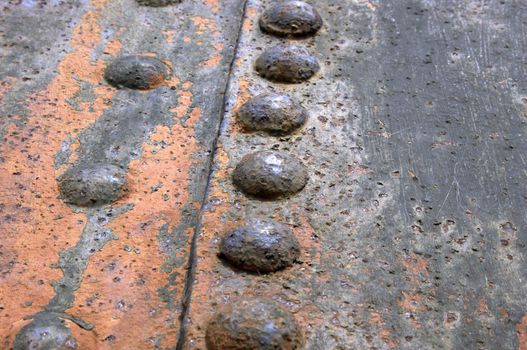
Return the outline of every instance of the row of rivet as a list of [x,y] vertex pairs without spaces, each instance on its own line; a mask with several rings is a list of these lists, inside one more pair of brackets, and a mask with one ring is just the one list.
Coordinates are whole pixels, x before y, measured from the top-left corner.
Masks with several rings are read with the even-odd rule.
[[[272,301],[260,298],[243,298],[221,307],[208,323],[206,337],[207,345],[211,350],[230,349],[299,349],[304,343],[300,329],[293,315]],[[300,245],[293,233],[287,226],[270,219],[249,218],[244,225],[226,233],[220,244],[220,255],[236,267],[252,272],[263,273],[274,272],[291,266],[300,256]],[[298,158],[284,152],[274,151],[261,151],[244,156],[232,174],[233,184],[246,195],[262,199],[274,199],[288,196],[300,192],[308,182],[308,170]],[[237,113],[239,121],[246,129],[280,135],[289,133],[302,126],[307,121],[308,113],[300,104],[286,94],[264,93],[249,100]],[[320,67],[315,57],[304,47],[297,45],[281,44],[265,51],[255,62],[255,69],[260,76],[273,82],[294,84],[307,80],[319,71]],[[322,18],[312,6],[301,1],[287,1],[275,5],[265,11],[259,20],[261,31],[280,36],[305,36],[314,34],[322,27]]]
[[[76,164],[58,177],[59,190],[62,199],[65,203],[81,207],[91,207],[107,205],[121,198],[128,190],[126,171],[117,165],[102,163]],[[117,88],[127,88],[141,90],[145,90],[157,88],[170,78],[171,72],[169,67],[161,61],[153,57],[136,55],[118,57],[106,68],[104,77],[107,82]],[[16,336],[13,348],[15,350],[42,349],[77,349],[77,341],[72,335],[65,321],[72,318],[65,314],[44,311],[32,316],[33,321],[22,328]],[[180,2],[180,0],[137,0],[139,4],[150,6],[164,6]]]

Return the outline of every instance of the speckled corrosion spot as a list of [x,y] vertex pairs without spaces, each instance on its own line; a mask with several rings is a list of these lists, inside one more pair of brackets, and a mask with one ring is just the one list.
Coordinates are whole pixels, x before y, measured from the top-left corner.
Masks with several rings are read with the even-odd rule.
[[222,240],[220,247],[220,256],[225,258],[236,267],[249,271],[265,273],[277,271],[292,265],[298,258],[300,254],[300,247],[298,241],[292,232],[288,227],[270,219],[257,218],[253,218],[248,220],[246,224],[231,231],[226,233]]
[[91,164],[87,165],[81,165],[72,167],[58,178],[60,194],[64,202],[80,206],[92,206],[108,204],[118,199],[124,195],[127,190],[126,172],[122,169],[116,166],[108,164]]
[[308,175],[307,170],[303,163],[298,159],[284,152],[272,151],[262,151],[245,156],[237,166],[234,171],[233,176],[233,181],[234,185],[247,194],[262,198],[267,198],[271,199],[296,193],[303,189],[308,180]]
[[112,85],[116,87],[124,87],[143,90],[152,89],[159,86],[170,77],[170,70],[168,66],[156,58],[147,56],[131,55],[117,58],[107,66],[105,73],[105,79]]
[[160,7],[172,5],[176,4],[181,3],[181,0],[136,0],[140,5],[145,6],[156,7]]
[[259,75],[273,82],[286,83],[300,83],[310,78],[319,71],[320,67],[315,57],[303,46],[288,44],[279,44],[264,52],[256,61],[255,68]]
[[66,326],[65,321],[56,317],[47,317],[37,319],[22,328],[16,337],[13,349],[16,350],[70,350],[77,349],[77,343],[68,327]]
[[301,349],[303,342],[302,335],[294,316],[271,301],[258,298],[241,299],[220,308],[209,322],[206,334],[207,346],[209,350],[245,350],[250,349],[273,350],[290,350]]
[[286,1],[277,4],[266,10],[259,20],[261,29],[265,32],[279,36],[306,36],[315,34],[322,26],[322,18],[314,7],[302,1]]
[[270,133],[283,134],[290,133],[304,124],[308,116],[307,112],[302,106],[287,95],[271,93],[264,93],[252,99],[245,104],[238,113],[240,121],[247,129],[265,131]]

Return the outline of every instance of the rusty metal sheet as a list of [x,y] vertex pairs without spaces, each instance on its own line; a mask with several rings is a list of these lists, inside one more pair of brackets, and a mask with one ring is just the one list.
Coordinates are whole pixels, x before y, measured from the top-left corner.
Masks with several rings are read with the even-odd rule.
[[[311,0],[321,17],[307,26],[295,21],[285,34],[288,11],[279,22],[266,17],[262,32],[258,21],[265,10],[280,2],[269,0],[79,0],[57,1],[16,0],[1,3],[0,30],[2,64],[0,68],[0,234],[0,349],[26,349],[27,335],[40,336],[50,329],[65,349],[215,349],[225,347],[224,328],[242,329],[235,323],[222,322],[226,313],[236,314],[230,320],[247,320],[256,335],[263,323],[273,341],[284,342],[277,348],[334,349],[527,349],[527,311],[525,305],[526,188],[525,129],[527,113],[526,56],[527,4],[520,0],[369,0]],[[281,222],[282,260],[261,268],[257,249],[235,251],[240,267],[220,256],[224,235],[240,225],[254,223],[253,217]],[[60,190],[58,181],[76,166],[104,165],[126,170],[127,193],[112,204],[98,205],[118,191],[119,175],[102,191],[94,191],[94,205],[72,205]],[[308,119],[298,110],[286,133],[276,132],[286,124],[264,120],[267,129],[258,132],[241,109],[252,98],[263,93],[286,94],[306,108]],[[128,81],[144,91],[112,86],[105,80],[105,66],[130,53],[154,58],[171,72],[168,78],[154,72],[146,81]],[[296,159],[307,167],[307,186],[301,165],[288,170],[295,181],[275,180],[284,197],[269,188],[255,190],[262,178],[236,172],[241,161],[260,161],[264,156],[245,157],[259,151],[280,152],[271,159]],[[295,69],[283,69],[283,54],[294,58]],[[241,340],[236,348],[258,348]],[[26,331],[38,325],[39,334]]]
[[[313,1],[325,23],[315,38],[276,38],[259,31],[258,18],[274,1],[249,0],[234,71],[230,78],[225,120],[221,129],[214,170],[196,245],[194,284],[186,326],[185,349],[205,349],[207,326],[218,309],[237,304],[237,298],[266,298],[293,314],[304,333],[305,349],[526,349],[525,265],[526,219],[525,125],[526,109],[525,60],[527,8],[522,1],[377,1],[345,0]],[[273,218],[290,226],[300,243],[302,254],[294,266],[272,273],[245,272],[218,256],[224,234],[254,216]],[[281,200],[261,200],[246,196],[233,185],[233,171],[245,155],[262,150],[279,150],[298,157],[309,168],[309,183],[300,193]],[[237,111],[253,96],[269,91],[287,93],[302,103],[311,116],[304,127],[291,135],[279,137],[240,128]],[[304,45],[318,58],[322,70],[309,81],[294,85],[271,83],[255,72],[255,63],[262,52],[279,43]],[[230,323],[226,328],[243,329]],[[216,320],[212,334],[218,335]]]
[[[182,296],[193,229],[201,206],[210,165],[210,157],[223,108],[223,96],[241,21],[243,2],[234,0],[224,1],[209,0],[185,2],[163,7],[140,6],[135,0],[2,1],[1,32],[1,117],[0,174],[1,184],[0,323],[1,349],[9,349],[24,325],[65,320],[80,349],[159,349],[175,348],[178,338]],[[56,179],[72,166],[94,163],[114,164],[126,169],[129,189],[125,197],[110,205],[91,207],[68,206],[60,196]],[[104,70],[117,56],[140,54],[157,58],[166,64],[173,73],[159,87],[150,90],[116,89],[104,80]]]

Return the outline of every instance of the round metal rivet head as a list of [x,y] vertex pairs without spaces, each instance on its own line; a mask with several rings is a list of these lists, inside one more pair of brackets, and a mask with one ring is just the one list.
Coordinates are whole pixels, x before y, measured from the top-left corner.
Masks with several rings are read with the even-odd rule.
[[107,66],[105,73],[105,79],[112,85],[116,87],[126,87],[132,89],[146,90],[155,88],[159,86],[170,77],[170,69],[166,64],[156,58],[147,56],[132,55],[130,56],[124,56],[117,58]]
[[254,67],[260,76],[271,81],[281,83],[300,83],[310,78],[319,71],[320,67],[315,57],[303,46],[288,44],[279,44],[264,52],[257,60]]
[[266,10],[261,17],[259,22],[261,29],[265,32],[279,36],[306,36],[315,34],[322,26],[322,18],[314,7],[302,1],[286,1],[277,4]]
[[22,328],[16,336],[13,349],[16,350],[73,350],[77,349],[77,343],[72,335],[70,330],[66,325],[64,320],[57,318],[50,318],[37,319]]
[[261,198],[267,198],[271,199],[296,193],[303,189],[308,180],[308,174],[305,165],[298,159],[284,152],[272,151],[262,151],[245,156],[237,166],[233,173],[233,181],[234,185],[246,194]]
[[246,224],[226,233],[223,238],[220,245],[220,255],[226,259],[236,267],[253,272],[267,273],[277,271],[290,266],[300,257],[300,246],[297,239],[288,227],[273,220],[260,218],[253,218],[248,220]]
[[283,134],[290,133],[304,124],[308,116],[307,112],[302,106],[287,95],[271,93],[266,93],[255,97],[247,102],[238,113],[240,122],[247,128],[251,130],[265,131],[270,133]]
[[242,350],[253,349],[300,350],[303,344],[302,333],[293,315],[270,300],[257,298],[241,299],[220,308],[208,323],[206,334],[207,346],[209,350]]
[[181,0],[137,0],[138,4],[144,6],[156,7],[160,7],[172,5],[181,3]]
[[59,188],[63,201],[67,203],[79,206],[94,206],[108,204],[122,197],[127,190],[126,172],[122,169],[116,166],[108,164],[91,164],[89,165],[82,165],[73,167],[68,170],[58,178]]

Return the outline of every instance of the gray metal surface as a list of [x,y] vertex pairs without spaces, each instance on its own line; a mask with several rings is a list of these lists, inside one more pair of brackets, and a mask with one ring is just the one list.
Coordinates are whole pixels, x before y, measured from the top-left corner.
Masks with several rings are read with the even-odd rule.
[[[201,349],[208,318],[217,305],[232,303],[237,297],[257,296],[272,299],[297,316],[305,331],[306,349],[525,349],[525,286],[524,258],[526,219],[524,211],[526,197],[525,174],[525,40],[526,4],[518,1],[314,1],[326,24],[317,37],[294,42],[308,47],[322,63],[320,74],[305,84],[283,85],[266,82],[254,72],[253,64],[260,52],[281,41],[258,31],[256,18],[271,1],[250,1],[231,87],[227,118],[220,137],[220,147],[202,232],[199,238],[195,287],[190,310],[188,347]],[[303,263],[285,271],[263,275],[247,274],[223,263],[215,254],[224,231],[253,215],[272,217],[293,226],[303,248]],[[248,198],[233,187],[230,174],[243,155],[262,149],[280,149],[301,158],[310,168],[310,180],[304,192],[283,201],[263,201]],[[249,96],[272,90],[289,93],[301,102],[312,115],[303,129],[294,135],[281,138],[239,130],[235,112]]]

